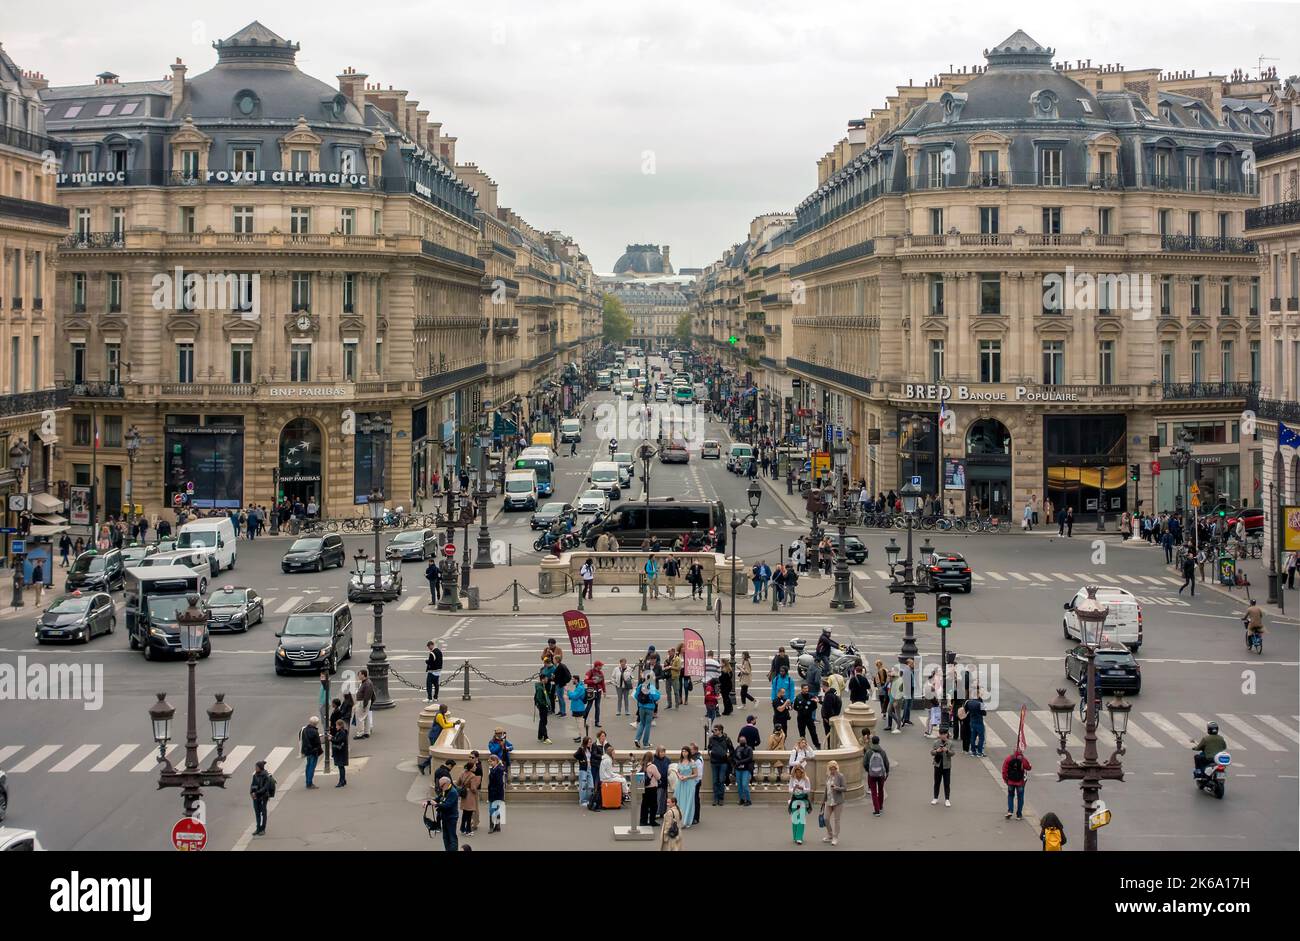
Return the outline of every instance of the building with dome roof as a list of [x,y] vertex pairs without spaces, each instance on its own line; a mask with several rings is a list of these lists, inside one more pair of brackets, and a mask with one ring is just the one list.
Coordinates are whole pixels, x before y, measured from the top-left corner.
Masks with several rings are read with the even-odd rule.
[[[849,134],[818,162],[818,186],[798,207],[786,237],[792,246],[790,335],[783,337],[784,366],[799,385],[782,404],[792,434],[824,440],[827,425],[841,429],[850,444],[850,473],[880,492],[918,475],[926,492],[1004,515],[1045,497],[1080,514],[1172,508],[1185,500],[1172,473],[1153,481],[1149,461],[1184,432],[1192,436],[1201,493],[1234,502],[1256,497],[1257,459],[1239,425],[1242,408],[1259,381],[1261,296],[1257,247],[1244,228],[1244,214],[1259,202],[1252,147],[1272,132],[1273,116],[1265,97],[1277,81],[1056,61],[1056,52],[1019,30],[986,51],[983,65],[951,69],[920,86],[900,85],[883,107],[849,123]],[[754,368],[728,340],[766,268],[749,263],[734,269],[735,309],[705,311],[719,356],[739,371]]]
[[[546,278],[562,277],[566,260],[555,256],[524,264],[495,205],[495,185],[472,165],[457,169],[456,143],[405,90],[380,86],[350,67],[331,86],[297,67],[299,46],[255,21],[214,44],[216,65],[193,77],[178,58],[163,80],[129,82],[106,70],[92,84],[39,88],[62,164],[57,186],[73,227],[59,254],[58,304],[61,345],[55,374],[73,390],[63,449],[67,477],[75,486],[99,486],[98,514],[117,514],[128,490],[125,434],[133,425],[145,442],[136,461],[135,502],[151,513],[180,503],[215,508],[313,497],[326,515],[351,514],[378,486],[391,501],[408,506],[431,474],[469,463],[472,433],[489,401],[528,418],[522,396],[596,344],[594,287],[573,277],[580,252],[570,239],[574,304],[522,316],[520,264]],[[102,434],[99,454],[91,449],[95,428]],[[492,186],[490,206],[477,188]]]
[[627,246],[625,253],[618,259],[613,268],[614,275],[623,278],[641,278],[671,276],[675,273],[670,262],[670,247],[650,244],[635,244]]

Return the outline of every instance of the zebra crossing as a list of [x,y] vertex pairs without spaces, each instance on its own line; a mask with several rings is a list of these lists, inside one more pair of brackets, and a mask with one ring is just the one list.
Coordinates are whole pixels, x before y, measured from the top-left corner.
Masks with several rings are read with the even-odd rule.
[[[1299,716],[1217,714],[1211,717],[1185,711],[1169,716],[1155,712],[1139,712],[1130,717],[1125,744],[1128,751],[1139,749],[1180,753],[1203,735],[1206,723],[1216,718],[1233,757],[1296,751],[1300,743]],[[116,745],[80,744],[0,745],[0,766],[10,775],[45,774],[143,774],[157,771],[159,758],[155,745],[129,743]],[[266,760],[268,770],[275,774],[286,761],[300,759],[296,747],[281,745],[267,746],[233,745],[223,762],[223,770],[230,774],[260,758]],[[990,712],[985,722],[987,747],[1007,750],[1015,743],[1020,727],[1020,713],[1015,708]],[[1054,751],[1058,741],[1050,711],[1042,709],[1026,711],[1024,734],[1027,750],[1046,749]],[[171,744],[164,754],[175,765],[184,760],[184,745]],[[1074,722],[1068,743],[1077,748],[1083,746],[1083,729]],[[199,748],[199,762],[206,766],[216,748],[209,743]]]
[[[1009,587],[1035,585],[1041,587],[1061,588],[1063,584],[1073,586],[1092,584],[1123,588],[1133,592],[1139,603],[1163,605],[1189,606],[1188,602],[1178,598],[1146,597],[1139,594],[1143,590],[1150,591],[1156,588],[1164,590],[1183,585],[1183,580],[1170,576],[1112,574],[1100,572],[1008,572],[987,571],[971,573],[974,585],[990,585],[1002,583]],[[867,584],[879,581],[887,584],[892,580],[889,571],[858,566],[850,566],[852,576]]]

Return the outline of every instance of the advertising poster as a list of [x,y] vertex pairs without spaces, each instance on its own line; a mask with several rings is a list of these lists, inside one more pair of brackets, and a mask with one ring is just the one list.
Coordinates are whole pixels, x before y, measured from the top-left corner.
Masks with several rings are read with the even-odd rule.
[[584,613],[576,610],[570,610],[563,613],[564,624],[570,642],[572,654],[590,656],[592,653],[590,623]]
[[1283,525],[1283,538],[1282,542],[1284,551],[1300,551],[1300,505],[1282,505],[1281,510]]
[[683,634],[685,671],[688,676],[701,680],[704,676],[706,651],[705,645],[701,635],[693,629],[684,629]]
[[69,518],[70,524],[88,526],[90,522],[90,488],[86,486],[72,486],[70,490],[70,511]]
[[944,490],[966,490],[966,465],[964,459],[944,458]]

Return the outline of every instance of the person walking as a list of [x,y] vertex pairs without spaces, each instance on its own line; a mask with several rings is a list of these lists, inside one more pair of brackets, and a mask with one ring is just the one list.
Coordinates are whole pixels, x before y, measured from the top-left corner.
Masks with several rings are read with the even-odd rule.
[[1066,512],[1066,507],[1059,507],[1057,510],[1057,515],[1056,519],[1058,526],[1058,536],[1065,536]]
[[951,772],[951,762],[954,749],[947,729],[942,729],[939,733],[939,738],[931,750],[931,754],[934,767],[934,785],[932,805],[937,804],[941,782],[943,789],[945,806],[950,808]]
[[1160,544],[1164,550],[1166,563],[1168,565],[1173,563],[1174,545],[1174,541],[1172,531],[1166,527],[1160,535]]
[[323,750],[319,728],[321,719],[317,716],[312,716],[300,731],[300,752],[305,758],[304,780],[306,789],[316,789],[317,787],[313,782],[316,767]]
[[457,827],[459,816],[459,794],[450,776],[441,779],[436,808],[445,851],[455,853],[458,849]]
[[642,787],[638,826],[651,828],[655,825],[657,814],[660,774],[659,770],[655,763],[653,754],[648,750],[642,754],[641,763]]
[[811,809],[811,798],[812,782],[801,765],[797,765],[791,771],[788,787],[789,794],[788,811],[791,823],[793,840],[796,845],[802,845],[808,813]]
[[477,751],[473,751],[469,760],[456,782],[456,786],[460,792],[460,806],[461,812],[460,833],[466,836],[472,835],[477,829],[476,813],[478,809],[480,784],[482,780],[480,763]]
[[796,715],[798,731],[801,738],[805,736],[811,738],[814,746],[819,749],[822,747],[817,734],[817,724],[816,720],[818,708],[821,702],[820,696],[815,695],[810,691],[809,684],[801,684],[800,693],[796,696],[792,707]]
[[539,673],[538,678],[534,685],[534,706],[537,710],[539,716],[537,736],[539,742],[548,745],[553,744],[548,736],[548,720],[551,710],[550,694],[543,676]]
[[696,793],[698,780],[695,765],[689,747],[683,747],[680,751],[678,760],[670,768],[669,777],[672,794],[670,798],[675,798],[676,805],[680,812],[684,827],[693,826]]
[[1191,596],[1195,597],[1196,565],[1196,559],[1189,546],[1184,554],[1182,565],[1182,573],[1184,580],[1177,593],[1181,594],[1184,588],[1191,587]]
[[433,703],[440,693],[440,681],[443,664],[443,654],[436,641],[431,640],[426,643],[427,654],[426,659],[426,702]]
[[733,743],[725,733],[723,725],[719,723],[713,726],[712,734],[707,742],[713,792],[713,806],[724,806],[726,784],[732,773],[735,750]]
[[654,554],[649,555],[644,566],[644,572],[646,583],[646,591],[651,599],[657,599],[659,596],[659,584],[658,580],[660,571],[660,566]]
[[879,737],[872,734],[869,745],[864,749],[864,767],[867,777],[867,782],[873,806],[873,816],[882,815],[885,796],[885,784],[890,770],[888,756],[880,745]]
[[[788,670],[790,663],[789,658],[783,646],[779,646],[776,653],[771,660],[769,672],[767,676],[769,683],[773,681],[781,671],[783,666]],[[793,690],[791,690],[791,696],[793,696]]]
[[1065,525],[1067,538],[1072,538],[1072,532],[1074,520],[1074,511],[1072,506],[1066,508]]
[[673,554],[669,554],[663,564],[662,571],[664,580],[667,590],[668,597],[671,601],[676,599],[675,591],[680,574],[680,563]]
[[72,548],[72,542],[68,534],[64,532],[61,537],[59,543],[60,559],[61,557],[60,567],[64,568],[68,568],[70,563],[70,555]]
[[685,827],[682,814],[675,796],[670,795],[667,799],[667,806],[664,813],[660,829],[660,851],[681,851],[683,837],[682,832]]
[[912,701],[916,693],[915,670],[915,663],[914,659],[908,659],[900,669],[900,676],[902,680],[901,694],[902,698],[902,726],[913,725],[910,717]]
[[758,702],[749,692],[749,687],[752,680],[753,667],[749,652],[743,650],[741,662],[736,672],[736,682],[740,689],[740,698],[737,704],[743,707],[746,702]]
[[43,594],[45,589],[44,572],[42,560],[38,559],[33,563],[31,577],[32,582],[35,592],[35,601],[37,608],[43,607]]
[[1044,851],[1061,851],[1067,842],[1063,825],[1057,815],[1053,812],[1049,812],[1040,817],[1040,840]]
[[613,672],[612,680],[616,694],[616,716],[632,715],[633,713],[630,702],[630,694],[635,685],[635,672],[628,666],[626,658],[620,658],[619,663]]
[[1005,758],[1002,767],[1002,779],[1007,788],[1007,804],[1006,819],[1010,819],[1014,812],[1016,819],[1023,819],[1023,807],[1027,772],[1032,771],[1032,765],[1021,750],[1017,748]]
[[593,559],[588,557],[584,562],[580,568],[579,574],[582,583],[581,588],[581,596],[586,599],[593,599],[594,575]]
[[686,579],[691,588],[691,595],[692,599],[703,598],[705,589],[704,582],[704,572],[702,564],[697,559],[693,559],[688,569]]
[[258,836],[265,834],[267,823],[267,808],[269,800],[275,794],[275,782],[273,777],[266,769],[266,763],[263,759],[256,762],[256,770],[252,777],[250,785],[250,795],[252,799],[255,818],[255,829],[253,835]]
[[506,820],[505,794],[507,774],[507,769],[501,758],[495,753],[489,756],[488,791],[489,821],[489,834],[500,832]]
[[651,729],[655,712],[656,705],[661,695],[655,684],[653,673],[648,672],[637,690],[636,696],[637,710],[637,725],[634,737],[634,746],[648,748],[650,744]]
[[733,711],[735,676],[730,661],[726,660],[722,663],[717,684],[719,696],[722,706],[722,716],[730,716]]
[[348,763],[349,742],[348,737],[348,728],[344,720],[340,718],[335,725],[331,738],[331,755],[338,772],[338,780],[335,786],[339,788],[346,786],[346,770]]
[[783,587],[785,598],[785,606],[790,607],[794,606],[796,602],[797,588],[800,576],[796,568],[787,565]]
[[603,661],[594,661],[592,668],[588,671],[584,679],[587,691],[588,710],[596,728],[602,728],[601,721],[601,704],[606,692],[606,682]]
[[825,823],[826,834],[822,841],[833,846],[838,845],[838,837],[841,831],[841,817],[847,789],[845,779],[839,768],[838,762],[832,760],[827,765],[822,804],[820,812]]

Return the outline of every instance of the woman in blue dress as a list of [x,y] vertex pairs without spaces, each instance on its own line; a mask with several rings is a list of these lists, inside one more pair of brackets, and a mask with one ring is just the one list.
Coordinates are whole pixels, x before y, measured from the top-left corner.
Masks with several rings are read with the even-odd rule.
[[681,813],[684,826],[689,827],[693,822],[696,794],[697,772],[695,763],[688,748],[682,748],[677,762],[670,767],[670,781],[673,785],[674,796]]

